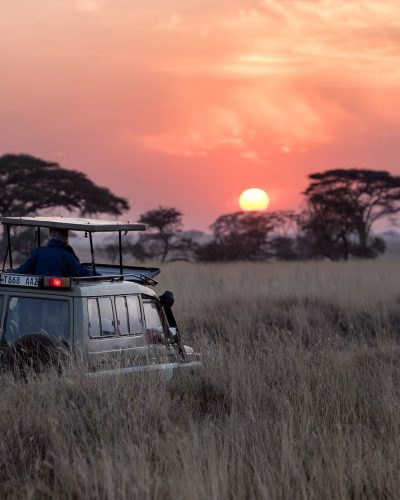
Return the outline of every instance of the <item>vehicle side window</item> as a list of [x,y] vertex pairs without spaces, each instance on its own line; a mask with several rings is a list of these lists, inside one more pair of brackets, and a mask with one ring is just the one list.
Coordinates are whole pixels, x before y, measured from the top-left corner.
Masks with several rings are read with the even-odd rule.
[[114,316],[111,299],[110,297],[103,297],[101,298],[88,299],[89,336],[92,338],[115,335],[115,327]]
[[138,296],[119,296],[115,298],[115,303],[118,322],[118,326],[120,335],[126,335],[131,334],[138,335],[142,334],[142,322],[139,298]]
[[97,299],[88,299],[88,308],[89,330],[89,334],[92,338],[101,336],[101,328],[99,311]]
[[159,308],[158,304],[154,301],[144,301],[143,305],[146,325],[146,332],[149,342],[154,343],[162,343],[165,338],[164,327]]
[[130,334],[143,334],[143,328],[142,319],[139,300],[139,296],[126,296],[127,303],[130,329]]
[[99,307],[100,311],[101,325],[101,336],[108,336],[115,335],[115,325],[114,316],[111,299],[110,297],[103,297],[98,299]]
[[6,318],[5,333],[6,340],[12,341],[21,336],[34,333],[38,333],[47,335],[61,339],[68,339],[69,335],[69,305],[68,301],[62,300],[52,300],[38,298],[16,297],[14,296],[9,299]]
[[122,335],[131,333],[130,332],[127,305],[125,296],[119,296],[115,298],[115,302],[117,318],[119,333]]

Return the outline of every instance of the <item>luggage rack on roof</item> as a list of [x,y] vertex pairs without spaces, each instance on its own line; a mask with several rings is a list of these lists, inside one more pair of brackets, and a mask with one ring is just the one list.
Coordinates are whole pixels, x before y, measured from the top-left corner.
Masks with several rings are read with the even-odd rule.
[[72,277],[72,280],[76,283],[80,283],[110,281],[112,282],[117,281],[131,281],[141,283],[152,286],[157,286],[158,282],[152,278],[146,275],[142,274],[118,274],[114,275],[106,275],[92,276]]
[[[159,283],[153,278],[160,273],[160,269],[156,267],[132,266],[122,266],[122,273],[119,265],[105,264],[97,264],[96,269],[100,276],[77,277],[73,278],[75,282],[102,281],[106,280],[109,281],[123,280],[136,282],[154,286]],[[82,266],[90,266],[90,263],[83,263]]]

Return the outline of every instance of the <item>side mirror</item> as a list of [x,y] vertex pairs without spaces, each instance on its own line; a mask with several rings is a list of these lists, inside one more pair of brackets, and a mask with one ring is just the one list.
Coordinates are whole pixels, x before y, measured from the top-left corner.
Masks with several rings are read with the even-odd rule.
[[167,307],[171,308],[173,306],[174,302],[174,297],[172,292],[167,290],[159,297],[162,307]]

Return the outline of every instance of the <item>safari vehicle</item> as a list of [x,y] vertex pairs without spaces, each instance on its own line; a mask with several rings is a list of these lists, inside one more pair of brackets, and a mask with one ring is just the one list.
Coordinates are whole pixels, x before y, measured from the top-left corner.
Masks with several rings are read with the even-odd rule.
[[[172,311],[173,297],[170,291],[158,297],[152,287],[158,283],[153,278],[160,272],[159,268],[123,266],[122,237],[129,232],[144,230],[146,225],[101,220],[57,217],[3,217],[1,221],[7,235],[7,248],[0,277],[0,367],[21,371],[29,367],[34,370],[41,371],[51,366],[63,370],[72,361],[81,365],[89,375],[95,376],[151,370],[159,370],[170,375],[177,369],[200,366],[199,357],[189,346],[184,346]],[[10,226],[30,226],[35,228],[35,244],[41,246],[41,228],[59,228],[76,232],[84,232],[89,238],[92,270],[101,274],[85,277],[38,276],[17,274],[5,271],[7,260],[11,269],[13,264]],[[117,232],[119,244],[119,265],[97,265],[94,257],[93,235],[100,232]]]

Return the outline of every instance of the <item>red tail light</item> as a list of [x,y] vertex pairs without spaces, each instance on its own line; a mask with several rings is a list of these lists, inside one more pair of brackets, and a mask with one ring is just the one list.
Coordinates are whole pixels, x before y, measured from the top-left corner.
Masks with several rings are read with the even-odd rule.
[[44,278],[44,282],[43,284],[45,288],[68,288],[68,290],[71,286],[71,280],[72,279],[68,278],[50,277],[46,277]]
[[62,287],[62,279],[60,278],[50,278],[49,281],[49,286],[52,287]]

